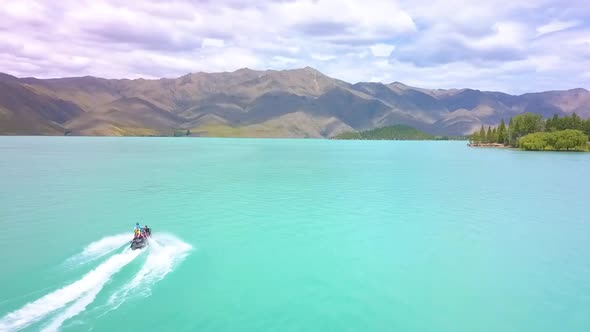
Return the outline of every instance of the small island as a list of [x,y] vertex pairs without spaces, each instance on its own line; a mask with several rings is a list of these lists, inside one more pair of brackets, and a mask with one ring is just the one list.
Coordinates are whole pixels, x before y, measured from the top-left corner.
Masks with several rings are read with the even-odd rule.
[[487,131],[482,124],[480,129],[469,136],[469,146],[474,147],[517,148],[530,151],[590,151],[590,147],[588,142],[590,134],[590,119],[582,120],[575,112],[570,116],[559,117],[556,113],[552,118],[547,119],[543,119],[541,115],[530,113],[525,113],[511,118],[507,126],[502,118],[500,125],[493,128],[488,125]]

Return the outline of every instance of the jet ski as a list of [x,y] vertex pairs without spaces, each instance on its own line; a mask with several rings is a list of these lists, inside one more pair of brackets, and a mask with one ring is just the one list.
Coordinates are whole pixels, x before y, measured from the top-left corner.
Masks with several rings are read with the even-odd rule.
[[141,236],[141,237],[134,238],[131,242],[130,247],[132,250],[141,249],[148,245],[148,241],[147,237],[145,237]]
[[129,245],[132,250],[141,249],[148,245],[148,238],[151,237],[151,230],[147,225],[142,229],[141,234],[139,232],[136,227],[136,235]]

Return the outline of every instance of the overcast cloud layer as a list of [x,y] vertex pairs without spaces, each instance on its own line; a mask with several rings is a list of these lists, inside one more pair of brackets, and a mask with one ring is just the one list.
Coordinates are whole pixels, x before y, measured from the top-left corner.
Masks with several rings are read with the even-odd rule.
[[429,0],[296,0],[255,1],[251,0],[149,1],[117,0],[68,0],[56,1],[4,0],[0,8],[0,71],[18,76],[55,77],[90,75],[111,78],[147,78],[176,77],[191,72],[231,71],[244,67],[255,69],[284,69],[312,66],[328,75],[354,83],[360,81],[402,82],[420,87],[435,88],[467,87],[516,93],[579,87],[590,88],[590,1],[574,0],[450,0],[434,2]]

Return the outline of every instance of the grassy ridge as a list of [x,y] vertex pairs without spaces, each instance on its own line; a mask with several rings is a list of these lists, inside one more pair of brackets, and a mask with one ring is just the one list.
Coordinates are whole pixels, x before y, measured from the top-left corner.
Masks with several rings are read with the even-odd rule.
[[433,136],[406,125],[394,125],[392,126],[383,127],[365,131],[344,133],[336,136],[335,139],[363,140],[432,140],[436,138]]
[[234,127],[226,125],[208,125],[190,129],[192,135],[197,136],[222,137],[287,137],[288,133],[284,129],[261,125],[244,126],[240,127]]

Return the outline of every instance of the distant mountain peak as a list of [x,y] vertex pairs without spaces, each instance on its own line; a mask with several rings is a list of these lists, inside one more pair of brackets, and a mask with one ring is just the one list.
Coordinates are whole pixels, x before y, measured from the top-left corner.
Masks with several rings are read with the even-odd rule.
[[245,67],[243,68],[241,68],[234,71],[234,73],[249,73],[256,72],[258,71]]
[[17,80],[17,77],[7,74],[3,73],[2,73],[0,73],[0,81],[5,80]]
[[318,70],[312,67],[308,66],[307,66],[302,69],[303,70],[310,72],[317,73],[324,75],[322,74],[324,73],[322,73]]
[[309,66],[305,66],[307,67],[291,69],[277,71],[277,72],[286,73],[307,74],[307,75],[320,76],[329,77],[318,70]]
[[407,87],[409,86],[403,83],[398,81],[394,81],[394,82],[388,84],[388,85],[397,86],[403,87]]

